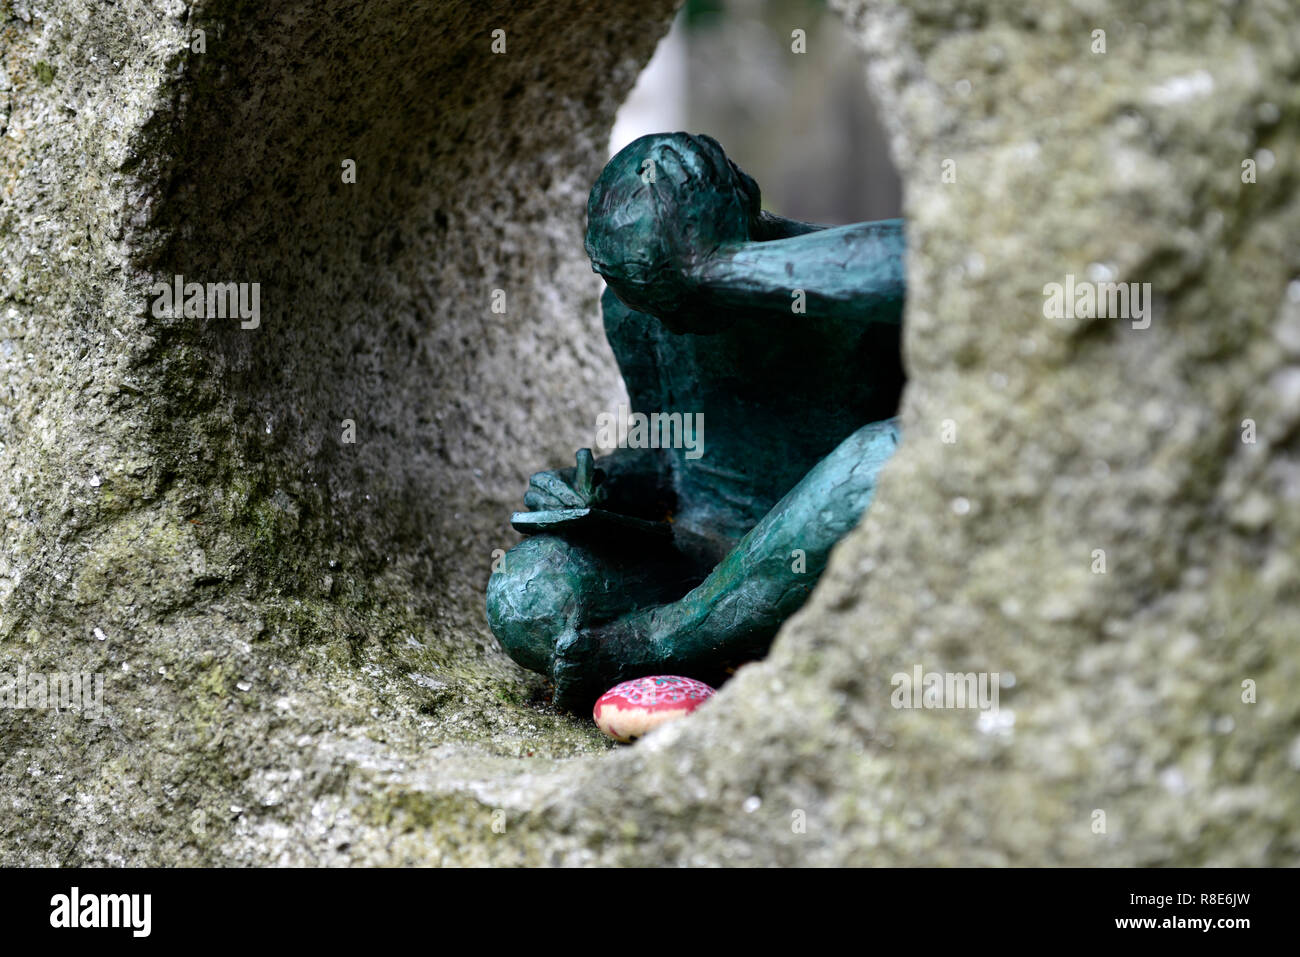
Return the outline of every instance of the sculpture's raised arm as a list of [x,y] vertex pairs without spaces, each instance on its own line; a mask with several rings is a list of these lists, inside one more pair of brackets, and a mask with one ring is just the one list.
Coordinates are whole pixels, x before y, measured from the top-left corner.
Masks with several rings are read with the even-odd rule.
[[805,320],[820,318],[898,324],[904,292],[904,239],[901,219],[826,228],[777,217],[762,211],[758,185],[731,162],[712,138],[678,133],[643,137],[623,149],[606,167],[590,196],[586,246],[594,268],[629,307],[657,316],[673,332],[712,332],[747,319],[782,316]]
[[905,289],[902,219],[831,227],[780,240],[748,242],[720,247],[694,264],[690,275],[691,291],[684,308],[730,324],[746,317],[779,315],[801,319],[836,319],[899,324]]

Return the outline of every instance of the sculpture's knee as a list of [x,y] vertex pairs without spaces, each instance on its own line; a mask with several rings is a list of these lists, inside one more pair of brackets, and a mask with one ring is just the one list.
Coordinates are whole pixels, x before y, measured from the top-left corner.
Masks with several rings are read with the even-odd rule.
[[602,565],[590,551],[550,535],[536,535],[528,538],[508,551],[489,581],[487,592],[487,616],[492,631],[509,656],[525,668],[546,674],[550,674],[557,637],[580,621],[592,582],[602,577]]

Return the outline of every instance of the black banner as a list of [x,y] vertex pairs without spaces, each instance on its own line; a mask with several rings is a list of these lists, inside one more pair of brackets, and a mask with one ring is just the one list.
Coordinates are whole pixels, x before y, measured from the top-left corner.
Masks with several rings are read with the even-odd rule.
[[75,938],[83,946],[95,938],[127,945],[189,941],[217,926],[228,928],[232,940],[259,946],[275,943],[338,945],[352,939],[372,943],[386,931],[427,932],[438,939],[467,930],[500,940],[556,940],[557,930],[580,939],[605,928],[665,934],[683,922],[715,928],[730,943],[767,932],[775,922],[824,934],[841,924],[847,932],[880,940],[892,932],[986,942],[1112,939],[1183,945],[1200,939],[1227,948],[1261,931],[1275,934],[1289,926],[1296,872],[1284,870],[1007,870],[649,871],[528,871],[338,870],[87,870],[0,870],[3,926],[19,937]]

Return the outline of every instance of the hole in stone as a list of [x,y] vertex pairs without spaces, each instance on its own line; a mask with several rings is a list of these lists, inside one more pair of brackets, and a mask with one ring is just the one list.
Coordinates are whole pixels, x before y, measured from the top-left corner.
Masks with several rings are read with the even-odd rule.
[[[648,645],[673,652],[629,665],[617,678],[659,673],[685,675],[721,685],[744,663],[764,657],[776,627],[807,599],[832,544],[855,524],[869,500],[875,472],[898,443],[893,417],[904,380],[899,349],[902,297],[901,186],[863,81],[864,64],[838,16],[820,4],[690,2],[683,8],[620,110],[610,136],[610,160],[588,208],[587,254],[608,285],[601,303],[608,348],[617,359],[627,388],[587,420],[598,480],[582,489],[583,464],[538,463],[525,514],[515,514],[514,525],[529,537],[509,554],[488,592],[492,626],[517,662],[557,677],[557,691],[577,711],[616,680],[596,659],[632,660]],[[757,181],[763,202],[744,213],[746,249],[726,266],[664,293],[663,237],[671,233],[702,244],[688,255],[703,257],[738,239],[728,232],[728,197],[749,191],[745,174]],[[836,259],[853,264],[842,276],[829,277],[813,266]],[[720,140],[725,156],[708,140],[655,136],[683,130]],[[638,453],[658,440],[673,447],[653,462]],[[654,534],[670,529],[673,546],[662,550]],[[807,223],[852,225],[826,231]],[[601,474],[610,498],[600,505]],[[694,283],[708,292],[694,301]]]
[[[226,27],[253,44],[237,56],[211,53],[193,64],[199,99],[175,133],[177,142],[206,144],[177,158],[174,191],[148,224],[160,239],[137,259],[144,281],[260,282],[261,325],[150,316],[138,361],[155,403],[147,439],[157,458],[145,494],[162,527],[173,527],[167,509],[183,510],[186,543],[207,567],[196,578],[174,575],[180,589],[200,579],[225,599],[254,606],[229,628],[254,651],[227,652],[243,672],[266,672],[265,660],[292,660],[296,685],[325,698],[357,682],[356,711],[421,744],[472,738],[499,752],[561,755],[592,749],[593,737],[541,705],[547,684],[504,659],[484,626],[483,590],[493,552],[516,542],[504,521],[531,471],[570,462],[575,449],[594,444],[595,413],[625,401],[594,297],[599,287],[582,252],[581,207],[603,163],[611,94],[631,81],[618,75],[652,43],[642,23],[584,23],[583,28],[620,37],[589,46],[542,84],[530,59],[466,53],[475,69],[430,69],[413,47],[368,82],[331,89],[332,109],[322,111],[313,85],[264,64],[321,58],[303,34],[287,52],[260,38],[279,35],[251,8]],[[833,223],[878,219],[897,211],[897,181],[862,90],[862,63],[842,38],[836,16],[813,6],[803,19],[810,53],[790,53],[792,26],[773,3],[766,26],[749,13],[731,22],[701,15],[686,49],[687,105],[693,110],[644,129],[686,128],[718,136],[739,165],[759,180],[772,213]],[[356,48],[350,34],[329,49],[341,75],[361,74],[392,53],[380,38]],[[571,92],[580,120],[552,108],[558,90]],[[356,161],[355,183],[339,177],[343,161]],[[871,352],[898,351],[887,341],[870,344]],[[743,102],[747,90],[765,94],[767,101]]]
[[[775,0],[753,3],[694,1],[684,5],[619,111],[610,135],[610,157],[640,135],[677,130],[705,133],[720,141],[735,162],[760,184],[766,208],[792,219],[835,224],[893,218],[901,216],[901,180],[889,154],[887,140],[864,82],[865,60],[845,32],[843,19],[820,2],[792,4]],[[805,30],[807,53],[793,54],[794,30]]]

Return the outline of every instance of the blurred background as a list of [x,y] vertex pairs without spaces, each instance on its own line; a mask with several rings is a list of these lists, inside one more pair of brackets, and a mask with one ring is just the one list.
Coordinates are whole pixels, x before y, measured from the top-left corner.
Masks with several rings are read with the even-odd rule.
[[[611,135],[610,155],[645,133],[681,130],[714,136],[738,165],[756,179],[762,191],[765,209],[795,219],[834,224],[901,216],[901,190],[873,104],[863,88],[864,59],[845,33],[843,21],[820,0],[687,0],[619,114]],[[794,30],[804,30],[805,53],[793,52]]]

